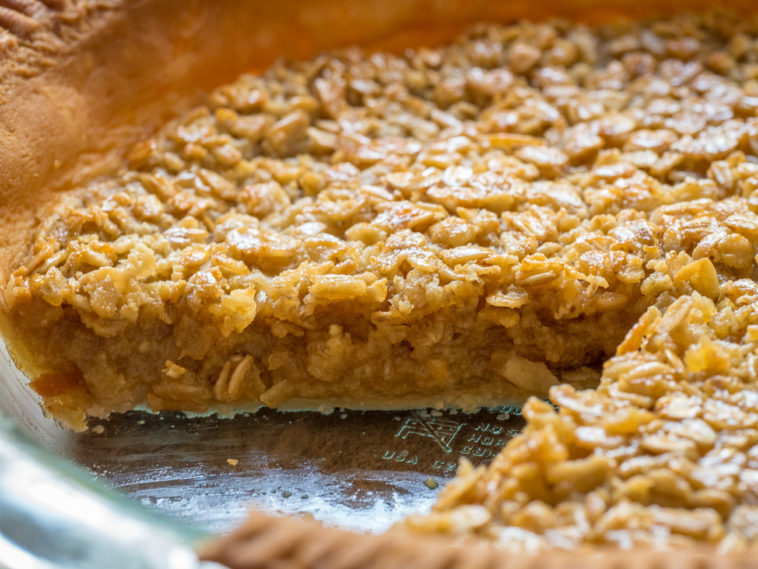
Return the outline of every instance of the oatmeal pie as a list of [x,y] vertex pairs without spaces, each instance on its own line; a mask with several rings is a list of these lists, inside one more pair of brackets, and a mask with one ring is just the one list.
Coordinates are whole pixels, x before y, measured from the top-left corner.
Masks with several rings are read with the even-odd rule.
[[[758,175],[758,19],[727,14],[679,15],[673,18],[611,24],[531,23],[478,25],[444,46],[390,51],[351,48],[275,65],[215,89],[206,100],[130,147],[114,171],[89,160],[83,175],[61,179],[62,192],[42,192],[31,237],[9,248],[2,300],[6,337],[50,415],[74,429],[84,428],[87,418],[140,407],[196,411],[258,408],[458,406],[466,408],[547,395],[557,408],[535,397],[524,405],[527,426],[486,469],[464,467],[430,514],[408,518],[401,530],[487,540],[522,549],[573,548],[588,544],[674,544],[697,540],[737,549],[754,543],[758,534]],[[52,188],[58,164],[44,171]]]

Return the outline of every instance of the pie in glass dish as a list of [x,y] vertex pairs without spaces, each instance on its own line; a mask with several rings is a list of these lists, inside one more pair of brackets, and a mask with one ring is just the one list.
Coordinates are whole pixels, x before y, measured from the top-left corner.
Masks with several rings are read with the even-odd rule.
[[81,158],[79,170],[56,185],[53,162],[36,206],[18,188],[36,188],[33,181],[13,181],[27,220],[16,236],[6,237],[2,306],[6,339],[50,415],[73,429],[85,428],[87,419],[140,407],[198,412],[257,408],[404,408],[421,406],[470,408],[525,400],[526,427],[487,468],[464,467],[428,515],[411,516],[399,530],[485,539],[520,549],[680,544],[698,540],[737,550],[754,542],[758,525],[758,282],[758,19],[710,12],[620,23],[530,22],[478,25],[443,46],[395,50],[349,48],[277,63],[261,73],[241,75],[147,136],[135,137],[134,114],[121,117],[125,136],[112,135],[107,162]]

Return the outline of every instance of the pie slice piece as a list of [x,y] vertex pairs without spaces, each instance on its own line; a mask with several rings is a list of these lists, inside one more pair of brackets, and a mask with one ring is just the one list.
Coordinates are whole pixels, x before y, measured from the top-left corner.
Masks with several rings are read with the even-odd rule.
[[[334,406],[384,408],[426,405],[464,407],[522,400],[564,381],[587,385],[597,378],[588,368],[609,357],[638,318],[655,302],[662,306],[692,290],[716,298],[720,279],[753,275],[754,216],[741,197],[753,175],[756,123],[749,93],[722,61],[726,42],[716,21],[687,20],[665,32],[654,27],[590,28],[540,24],[477,28],[447,48],[410,50],[402,56],[349,50],[297,64],[281,63],[262,76],[245,76],[211,94],[206,103],[134,147],[120,173],[61,194],[40,223],[33,243],[8,280],[3,300],[13,347],[50,413],[73,428],[83,428],[86,415],[101,416],[142,406],[203,412],[209,409]],[[700,40],[684,38],[687,27],[699,26]]]
[[726,550],[739,550],[755,544],[758,510],[755,504],[758,438],[758,392],[756,388],[756,355],[758,351],[758,286],[754,280],[743,279],[722,285],[717,303],[697,293],[680,297],[663,312],[653,307],[640,320],[605,366],[599,388],[578,391],[567,385],[552,388],[550,397],[559,409],[532,398],[523,409],[528,425],[487,468],[464,466],[456,480],[444,490],[430,515],[409,517],[404,527],[415,532],[449,534],[461,539],[484,538],[506,547],[527,550],[576,548],[588,544],[625,547],[691,545],[693,541],[714,543]]
[[[481,53],[470,48],[482,41],[478,30],[447,47],[395,55],[350,50],[298,64],[280,64],[261,77],[247,76],[214,92],[202,106],[132,149],[120,173],[63,194],[40,222],[34,242],[9,279],[3,296],[13,338],[31,355],[33,386],[52,415],[78,429],[86,418],[146,405],[155,410],[339,405],[348,407],[469,406],[522,400],[566,379],[585,384],[597,378],[588,368],[609,356],[635,321],[654,300],[657,287],[641,288],[660,254],[659,233],[645,212],[682,191],[682,183],[666,184],[618,152],[619,139],[635,126],[634,85],[627,96],[609,95],[619,111],[584,121],[564,100],[603,95],[616,70],[603,62],[592,80],[583,77],[594,54],[582,55],[576,47],[593,35],[539,25],[488,28],[489,46]],[[556,46],[549,63],[572,86],[562,94],[538,78],[536,42],[546,33]],[[652,133],[647,136],[667,145],[668,136]],[[631,185],[627,192],[617,188],[622,178]]]

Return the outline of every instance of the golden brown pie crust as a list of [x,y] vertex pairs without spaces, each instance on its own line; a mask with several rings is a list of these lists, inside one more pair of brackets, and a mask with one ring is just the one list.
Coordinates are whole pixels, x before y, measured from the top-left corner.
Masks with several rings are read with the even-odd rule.
[[554,551],[538,554],[523,552],[506,552],[481,543],[453,544],[439,537],[411,535],[397,532],[380,535],[361,535],[323,526],[315,521],[275,517],[254,512],[235,532],[201,548],[201,558],[220,563],[231,569],[272,569],[282,567],[346,569],[403,568],[448,569],[571,569],[580,567],[588,569],[644,569],[678,567],[689,569],[732,569],[754,567],[754,550],[738,553],[716,555],[710,548],[698,547],[665,551],[640,548],[630,551],[616,549],[588,548],[576,551]]

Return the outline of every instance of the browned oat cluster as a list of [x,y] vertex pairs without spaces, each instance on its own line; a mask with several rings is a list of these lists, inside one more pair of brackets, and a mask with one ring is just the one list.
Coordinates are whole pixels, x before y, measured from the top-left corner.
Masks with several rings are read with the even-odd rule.
[[[297,64],[279,64],[260,77],[246,76],[212,94],[206,104],[133,149],[121,174],[63,195],[5,288],[4,304],[20,342],[42,358],[33,385],[52,415],[79,428],[87,415],[102,416],[146,403],[153,409],[203,410],[220,406],[331,404],[376,407],[416,404],[475,404],[549,393],[561,411],[532,400],[525,408],[529,426],[488,469],[462,473],[429,517],[409,519],[405,527],[493,539],[526,547],[573,547],[583,542],[658,543],[694,538],[736,545],[757,540],[758,502],[758,400],[756,357],[758,350],[758,214],[758,23],[722,15],[592,28],[566,23],[480,26],[447,48],[410,50],[401,56],[350,50]],[[589,370],[612,354],[597,390],[578,391],[561,381],[586,386]]]
[[758,543],[758,284],[750,278],[724,282],[714,300],[696,292],[681,296],[663,312],[653,306],[637,324],[605,367],[601,384],[596,390],[577,391],[566,384],[551,389],[551,398],[561,410],[532,398],[523,409],[529,424],[486,469],[464,465],[457,479],[445,489],[431,515],[411,517],[405,526],[414,530],[484,538],[518,549],[573,548],[589,543],[630,547],[634,545],[682,545],[692,540],[718,543],[723,549],[738,549]]

